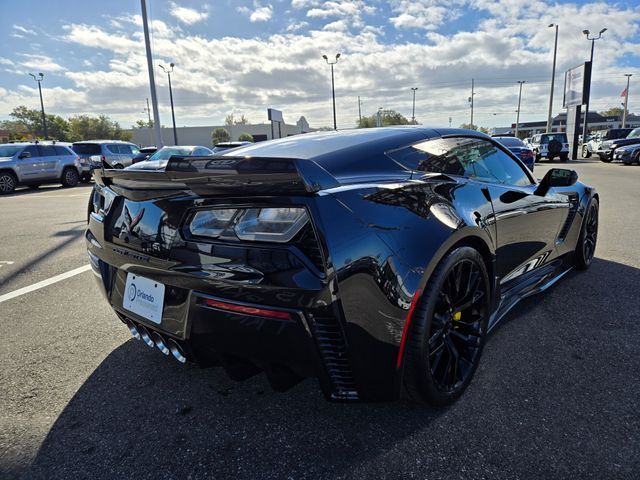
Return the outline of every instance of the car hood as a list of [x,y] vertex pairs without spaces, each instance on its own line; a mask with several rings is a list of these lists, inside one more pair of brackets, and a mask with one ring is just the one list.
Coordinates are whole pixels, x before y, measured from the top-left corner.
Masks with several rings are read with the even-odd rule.
[[613,146],[615,148],[622,146],[629,145],[640,144],[640,138],[624,138],[626,139],[611,140],[613,141],[604,142],[609,144],[609,146]]

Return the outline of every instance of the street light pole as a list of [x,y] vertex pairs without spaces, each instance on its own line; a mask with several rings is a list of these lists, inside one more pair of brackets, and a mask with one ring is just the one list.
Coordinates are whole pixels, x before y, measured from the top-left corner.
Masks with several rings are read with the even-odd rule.
[[626,127],[626,123],[628,111],[628,100],[629,94],[630,78],[633,74],[624,74],[627,78],[627,82],[625,92],[624,110],[623,113],[622,125],[621,128],[625,128]]
[[334,65],[338,63],[338,59],[340,58],[341,54],[339,53],[335,55],[335,61],[330,61],[327,55],[321,55],[330,66],[331,70],[332,93],[333,105],[333,114],[334,130],[337,130],[336,110],[335,97],[334,69]]
[[38,85],[40,101],[41,105],[41,111],[43,128],[45,140],[48,140],[48,132],[47,128],[46,117],[43,102],[43,98],[41,88],[41,82],[44,77],[44,73],[39,73],[37,78],[35,74],[29,73],[30,76],[32,76]]
[[519,87],[519,94],[518,101],[517,116],[515,130],[515,137],[518,137],[519,125],[520,109],[521,105],[521,101],[522,87],[525,82],[526,81],[518,81]]
[[[593,63],[594,49],[595,41],[601,38],[603,33],[608,29],[604,28],[600,30],[597,37],[596,36],[590,37],[590,30],[583,30],[583,34],[585,34],[587,40],[591,41],[590,63],[591,65],[591,78],[593,75]],[[589,90],[589,94],[587,96],[584,115],[583,128],[583,133],[582,135],[583,143],[586,142],[588,131],[588,117],[590,96],[591,84],[590,80]]]
[[162,64],[159,64],[160,67],[166,74],[167,72],[169,89],[171,110],[173,126],[174,142],[175,145],[178,145],[177,132],[175,119],[174,106],[172,94],[171,75],[170,75],[173,71],[174,67],[174,63],[169,63],[169,69],[165,68]]
[[552,132],[552,114],[553,104],[554,86],[556,67],[557,50],[558,38],[558,24],[552,24],[547,27],[555,27],[555,35],[554,48],[553,61],[551,81],[551,86],[550,93],[548,115],[547,126],[546,130],[548,134]]
[[418,87],[412,87],[411,89],[413,93],[413,98],[412,117],[412,124],[416,125],[415,116],[415,106],[416,92],[418,89]]
[[161,131],[161,125],[157,101],[157,95],[155,83],[155,79],[152,60],[152,56],[149,33],[147,13],[146,4],[146,0],[141,0],[142,19],[146,54],[150,89],[154,123],[153,128],[155,140],[155,145],[159,150],[163,145]]
[[470,129],[474,129],[474,123],[473,125],[474,115],[474,98],[475,94],[474,89],[474,80],[472,77],[471,88],[471,95],[468,100],[470,104]]

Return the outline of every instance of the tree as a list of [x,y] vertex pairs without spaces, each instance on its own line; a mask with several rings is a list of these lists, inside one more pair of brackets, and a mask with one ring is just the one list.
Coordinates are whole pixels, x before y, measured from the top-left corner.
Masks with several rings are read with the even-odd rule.
[[93,117],[86,115],[78,115],[69,118],[69,141],[76,141],[98,139],[131,140],[131,134],[123,131],[118,122],[112,121],[106,115],[100,115],[97,117]]
[[[21,137],[30,133],[37,138],[44,138],[44,131],[41,110],[35,109],[30,109],[23,105],[14,108],[10,115],[14,119],[14,123],[5,124],[2,128],[11,127],[13,128],[6,128],[11,132]],[[49,138],[61,141],[68,141],[68,124],[66,120],[59,116],[50,114],[46,114],[47,129]]]
[[252,135],[247,132],[244,132],[240,134],[238,138],[239,141],[244,141],[253,142],[254,140]]
[[489,134],[489,130],[485,127],[478,126],[474,124],[473,125],[468,123],[462,123],[459,128],[478,131],[482,133]]
[[225,116],[225,125],[229,126],[236,125],[244,125],[249,124],[249,120],[243,113],[239,118],[235,118],[234,114],[232,113],[231,113]]
[[[599,112],[600,115],[607,117],[616,117],[620,119],[622,118],[624,113],[624,109],[619,107],[614,107],[607,110]],[[634,115],[633,113],[629,112],[627,112],[629,117],[629,115]]]
[[220,127],[213,130],[212,135],[212,141],[214,145],[219,144],[217,143],[228,142],[230,139],[230,135],[226,129],[221,127]]
[[[383,110],[381,120],[382,126],[401,125],[407,125],[411,124],[410,120],[409,120],[401,114],[393,110]],[[370,128],[376,126],[376,121],[377,113],[369,116],[365,116],[356,123],[359,128]]]
[[132,128],[136,129],[145,128],[153,128],[154,123],[153,120],[147,120],[141,119],[143,120],[137,120],[133,126],[132,124]]
[[243,114],[242,114],[239,119],[238,119],[233,122],[237,125],[245,125],[249,124],[249,119]]

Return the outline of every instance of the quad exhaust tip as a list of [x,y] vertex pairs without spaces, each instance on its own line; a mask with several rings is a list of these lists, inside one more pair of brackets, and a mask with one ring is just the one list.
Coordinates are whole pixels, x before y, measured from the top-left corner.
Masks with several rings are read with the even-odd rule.
[[177,360],[181,363],[185,363],[187,359],[183,352],[182,348],[179,345],[179,344],[172,339],[168,339],[168,345],[171,352],[176,360]]
[[169,349],[166,345],[165,341],[162,336],[158,333],[156,332],[151,333],[151,337],[155,343],[155,346],[165,355],[169,355],[170,351]]
[[135,325],[129,320],[125,320],[125,322],[133,338],[134,338],[140,341],[141,337],[140,333]]
[[141,338],[150,348],[154,348],[155,347],[155,343],[146,327],[145,327],[141,325],[137,327],[140,334]]
[[133,338],[140,340],[140,339],[151,348],[157,347],[164,355],[168,355],[171,353],[175,359],[181,363],[186,363],[187,358],[182,347],[174,340],[170,338],[165,340],[163,336],[157,332],[150,332],[144,325],[136,325],[130,320],[126,319],[124,322],[127,326]]

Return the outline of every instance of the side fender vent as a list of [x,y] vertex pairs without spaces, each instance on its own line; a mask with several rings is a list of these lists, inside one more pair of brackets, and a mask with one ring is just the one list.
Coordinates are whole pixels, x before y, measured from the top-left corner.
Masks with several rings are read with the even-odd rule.
[[570,204],[569,212],[565,222],[562,227],[559,233],[557,241],[560,242],[564,241],[572,225],[576,215],[578,209],[579,203],[578,193],[572,193],[568,195]]

